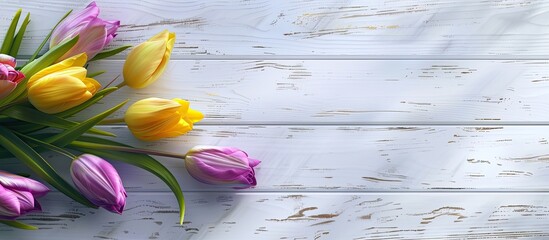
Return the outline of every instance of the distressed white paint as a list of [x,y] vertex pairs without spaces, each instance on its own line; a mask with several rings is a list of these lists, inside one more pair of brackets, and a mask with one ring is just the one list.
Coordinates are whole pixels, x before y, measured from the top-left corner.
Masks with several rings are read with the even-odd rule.
[[[252,157],[263,160],[257,170],[258,187],[249,191],[275,191],[279,192],[312,191],[345,192],[392,191],[441,191],[449,190],[490,191],[511,190],[516,191],[549,190],[549,170],[547,166],[549,159],[549,127],[535,126],[509,126],[503,127],[479,126],[475,127],[441,126],[307,126],[303,125],[287,126],[203,126],[197,125],[193,131],[182,137],[151,143],[136,141],[125,127],[105,128],[117,134],[120,141],[136,146],[182,154],[195,145],[209,145],[236,146],[247,151]],[[129,191],[169,191],[164,183],[148,172],[123,164],[116,164]],[[175,174],[185,191],[205,191],[234,190],[221,187],[210,186],[196,182],[187,173],[182,159],[158,158]],[[68,167],[70,160],[62,156],[49,154],[56,169],[64,169]],[[15,164],[11,161],[3,166],[10,170],[22,169],[20,164]]]
[[[136,142],[124,127],[105,127],[119,135],[118,139],[132,145],[182,153],[197,144],[238,146],[263,162],[257,169],[258,187],[246,190],[237,190],[199,184],[187,175],[181,160],[159,158],[179,179],[185,192],[188,206],[186,224],[178,226],[175,200],[163,183],[147,172],[122,164],[116,164],[131,195],[124,216],[83,208],[55,191],[42,200],[45,213],[27,215],[22,220],[43,228],[36,232],[27,232],[0,226],[2,237],[13,239],[241,239],[412,239],[547,238],[548,142],[548,114],[549,54],[548,1],[505,0],[501,1],[380,0],[368,1],[132,1],[99,0],[103,16],[108,19],[121,18],[123,25],[111,46],[139,43],[163,29],[175,31],[178,37],[171,63],[161,80],[145,90],[134,91],[126,88],[108,98],[89,113],[96,113],[126,98],[133,100],[154,96],[168,98],[179,97],[191,100],[192,106],[206,114],[206,119],[187,135],[154,143]],[[14,11],[21,6],[33,14],[21,54],[29,56],[61,15],[71,8],[83,8],[89,1],[21,1],[0,1],[0,32],[5,32]],[[105,83],[121,72],[122,60],[94,62],[92,70],[109,70],[97,79]],[[21,172],[29,171],[13,160],[3,162],[0,168]],[[56,168],[67,169],[68,161],[58,156],[46,154]]]
[[[171,62],[164,76],[154,84],[143,90],[123,89],[107,98],[108,106],[112,106],[128,98],[134,101],[147,97],[182,98],[191,100],[191,106],[204,112],[206,117],[204,123],[213,124],[282,123],[349,124],[386,124],[390,123],[405,124],[419,123],[424,124],[442,123],[463,124],[549,123],[549,60],[527,61],[479,60],[286,60],[199,60],[177,60]],[[121,73],[123,61],[94,62],[90,71],[108,70],[107,74],[97,77],[105,84]],[[122,116],[123,110],[114,116]]]
[[545,193],[524,193],[520,194],[498,193],[393,193],[342,193],[338,194],[314,193],[287,194],[283,193],[195,193],[186,194],[188,206],[186,222],[178,226],[178,212],[174,197],[169,193],[130,193],[126,210],[122,216],[109,213],[104,210],[91,210],[68,200],[60,194],[52,194],[42,201],[44,207],[48,209],[45,213],[32,214],[21,219],[42,227],[40,231],[24,232],[0,227],[1,235],[7,239],[193,239],[380,239],[543,239],[549,237],[547,226],[549,219],[549,196]]
[[[360,1],[306,1],[302,0],[286,1],[199,1],[166,1],[158,0],[136,1],[97,0],[98,5],[102,7],[102,17],[121,19],[123,25],[113,46],[139,43],[165,28],[175,31],[179,39],[174,50],[175,57],[188,57],[194,55],[405,55],[549,55],[549,35],[548,20],[549,2],[541,0],[511,0],[497,1],[457,0],[412,0],[398,1],[382,0]],[[0,32],[4,32],[14,11],[22,6],[33,14],[33,23],[29,27],[30,33],[21,53],[29,55],[60,17],[70,9],[79,9],[86,6],[88,0],[66,1],[37,1],[13,0],[2,2],[0,13]]]

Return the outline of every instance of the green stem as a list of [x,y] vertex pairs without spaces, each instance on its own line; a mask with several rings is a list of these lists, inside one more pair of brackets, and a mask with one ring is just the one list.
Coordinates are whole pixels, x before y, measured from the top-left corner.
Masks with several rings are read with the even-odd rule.
[[126,82],[124,81],[122,82],[115,87],[120,88],[121,88],[125,86],[126,86]]
[[108,88],[111,84],[115,82],[120,76],[121,75],[118,75],[113,79],[105,86],[102,88],[104,89]]
[[0,220],[0,223],[7,225],[11,227],[17,228],[25,230],[35,230],[39,229],[37,227],[13,220]]
[[7,104],[4,106],[0,107],[0,111],[2,111],[12,106],[28,102],[28,98],[26,97],[19,99],[11,102]]
[[126,152],[136,153],[143,154],[160,156],[180,159],[184,159],[185,155],[159,151],[147,149],[142,149],[127,147],[102,144],[93,143],[81,141],[73,141],[70,145],[83,148],[88,148],[100,150],[106,150]]
[[110,124],[123,123],[125,122],[124,118],[113,118],[111,119],[106,119],[101,121],[98,125],[106,125]]

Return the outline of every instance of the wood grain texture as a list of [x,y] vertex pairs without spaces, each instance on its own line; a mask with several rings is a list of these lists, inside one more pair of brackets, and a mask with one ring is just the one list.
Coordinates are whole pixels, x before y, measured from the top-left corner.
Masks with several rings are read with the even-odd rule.
[[[415,127],[379,126],[259,126],[196,126],[195,130],[182,137],[155,142],[140,142],[134,139],[125,127],[106,128],[117,134],[120,141],[136,146],[185,154],[187,150],[196,145],[235,146],[246,150],[250,156],[262,160],[257,170],[258,187],[247,191],[255,192],[271,191],[284,192],[307,191],[365,192],[372,191],[517,191],[548,190],[549,172],[547,165],[549,157],[548,139],[549,127],[535,126],[488,126],[470,127],[448,126],[419,126]],[[150,173],[125,164],[115,164],[123,177],[126,188],[130,191],[169,191],[165,184]],[[184,168],[183,160],[159,158],[177,176],[185,191],[232,191],[229,187],[212,186],[199,183],[190,177]],[[68,176],[69,158],[53,155],[49,157],[55,167]],[[22,166],[11,161],[3,163],[3,168],[13,171],[23,171]]]
[[[416,0],[394,1],[386,0],[358,1],[266,1],[169,1],[153,0],[134,2],[107,0],[97,0],[98,4],[102,9],[102,16],[108,19],[121,19],[123,25],[113,46],[139,43],[163,29],[169,29],[176,32],[179,39],[174,50],[174,57],[186,57],[190,55],[255,55],[259,56],[282,55],[426,55],[475,56],[490,55],[495,56],[506,55],[545,56],[549,54],[548,2],[540,0],[527,1],[522,0],[487,1],[465,0]],[[2,1],[0,12],[0,32],[4,32],[14,11],[21,7],[32,12],[33,16],[22,54],[30,55],[57,20],[68,10],[84,8],[89,0],[65,1],[50,0],[42,1],[20,1]]]
[[52,193],[41,202],[47,210],[21,218],[21,220],[39,226],[40,231],[22,231],[0,226],[0,233],[7,239],[283,239],[488,239],[543,239],[549,237],[548,223],[549,217],[549,196],[545,193],[525,193],[521,194],[491,193],[434,193],[426,194],[406,193],[384,194],[322,194],[309,193],[297,194],[275,193],[191,193],[186,195],[188,209],[185,224],[178,225],[176,203],[172,196],[166,193],[130,193],[126,210],[122,216],[109,213],[104,210],[91,210],[78,205],[59,194]]
[[[198,183],[187,174],[182,159],[157,158],[176,175],[186,193],[187,213],[183,226],[177,224],[178,209],[175,199],[164,184],[150,173],[121,163],[115,163],[129,193],[128,203],[123,216],[82,207],[56,191],[41,200],[44,212],[23,216],[21,220],[41,227],[39,232],[22,231],[0,226],[1,237],[9,239],[401,239],[549,239],[548,164],[549,107],[548,100],[549,78],[549,1],[504,0],[492,1],[457,0],[287,1],[196,1],[130,1],[98,0],[104,19],[120,19],[123,25],[111,47],[127,44],[136,45],[165,28],[175,32],[178,37],[168,69],[158,82],[143,90],[122,89],[78,118],[84,119],[128,98],[133,102],[145,97],[182,98],[190,100],[192,107],[205,113],[207,118],[186,136],[149,143],[136,141],[124,126],[102,127],[119,135],[118,140],[136,146],[183,153],[195,145],[237,146],[262,161],[257,170],[258,187],[240,190]],[[30,55],[55,23],[67,10],[84,8],[88,0],[67,1],[63,0],[29,1],[0,1],[0,33],[5,32],[14,11],[20,7],[33,13],[21,54]],[[99,80],[105,84],[121,73],[125,52],[118,59],[93,63],[89,71],[108,70]],[[45,156],[68,179],[68,159],[49,153]],[[0,168],[14,172],[31,172],[14,159],[3,161]]]
[[[549,80],[549,62],[540,60],[529,61],[474,60],[275,60],[177,60],[170,63],[160,80],[143,90],[123,89],[103,101],[110,107],[128,98],[133,101],[147,97],[180,98],[191,100],[191,107],[204,112],[206,117],[203,124],[290,124],[294,123],[333,124],[492,124],[549,123],[548,98]],[[97,78],[105,84],[122,72],[123,60],[98,62],[91,65],[91,72],[107,69],[108,73]],[[125,111],[119,111],[114,115],[120,117]],[[83,115],[81,119],[87,119],[88,115]],[[98,111],[107,107],[94,108]]]

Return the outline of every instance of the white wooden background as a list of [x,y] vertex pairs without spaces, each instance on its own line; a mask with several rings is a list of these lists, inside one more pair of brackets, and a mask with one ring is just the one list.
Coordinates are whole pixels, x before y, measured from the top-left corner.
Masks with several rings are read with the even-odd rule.
[[[187,135],[154,143],[144,143],[133,139],[124,126],[106,126],[132,145],[182,152],[197,144],[238,146],[263,161],[257,170],[258,187],[245,191],[201,184],[189,177],[181,160],[159,158],[173,171],[183,186],[187,202],[186,222],[181,226],[177,224],[178,212],[174,198],[165,185],[149,173],[127,165],[114,163],[123,177],[129,196],[125,213],[121,216],[82,207],[55,191],[42,200],[44,212],[31,214],[20,219],[40,227],[39,231],[29,232],[0,227],[0,237],[8,239],[426,239],[549,238],[549,0],[475,0],[261,1],[163,1],[159,0],[131,1],[99,0],[103,18],[122,20],[118,38],[110,45],[137,44],[164,28],[176,32],[178,37],[170,65],[161,80],[144,90],[123,89],[95,108],[97,112],[127,97],[134,101],[148,96],[189,98],[193,107],[205,113],[206,119]],[[80,0],[2,1],[0,8],[0,31],[5,32],[14,11],[21,6],[33,15],[21,54],[29,56],[59,17],[69,9],[81,9],[89,2]],[[90,68],[109,71],[98,79],[105,82],[121,73],[124,56],[95,63]],[[0,168],[21,171],[23,167],[14,160],[3,162]],[[67,168],[68,162],[51,157],[57,169]]]

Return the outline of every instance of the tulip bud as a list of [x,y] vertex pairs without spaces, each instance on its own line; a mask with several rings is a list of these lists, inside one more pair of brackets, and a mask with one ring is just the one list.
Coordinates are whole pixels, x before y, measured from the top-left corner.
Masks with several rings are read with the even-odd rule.
[[33,75],[29,80],[27,86],[29,102],[39,110],[43,112],[52,114],[61,112],[82,104],[89,99],[100,89],[101,85],[95,80],[91,78],[86,78],[87,70],[83,67],[87,60],[86,54],[79,54],[44,69]]
[[142,140],[149,141],[157,140],[162,138],[175,137],[184,134],[192,129],[194,123],[200,121],[204,115],[200,112],[189,108],[190,102],[176,98],[171,100],[158,98],[148,98],[139,101],[130,106],[126,112],[125,117],[125,122],[135,137]]
[[132,49],[128,55],[124,64],[123,73],[125,83],[130,87],[135,88],[143,88],[151,84],[157,80],[163,72],[170,58],[175,41],[175,33],[164,30],[147,41],[140,44]]
[[70,172],[73,182],[79,191],[89,200],[93,203],[110,211],[116,213],[121,214],[125,205],[127,195],[120,178],[115,168],[108,162],[96,156],[89,154],[84,154],[72,161]]
[[86,53],[89,58],[93,58],[98,53],[116,36],[116,31],[120,25],[120,21],[106,21],[98,18],[99,13],[99,9],[93,1],[82,11],[73,13],[61,22],[53,31],[50,43],[50,49],[58,45],[64,41],[73,38],[78,35],[80,40],[66,53],[58,60],[63,60],[74,55],[82,53]]
[[187,153],[185,159],[185,166],[190,175],[201,182],[211,184],[238,184],[244,186],[240,188],[245,188],[257,185],[255,174],[254,167],[258,165],[261,161],[247,157],[247,153],[239,149],[232,147],[198,146],[196,146]]
[[0,54],[0,99],[1,99],[7,96],[16,88],[17,84],[23,80],[25,76],[19,71],[15,70],[16,64],[16,59],[10,55]]
[[46,186],[34,180],[2,171],[0,171],[0,219],[5,219],[12,220],[26,213],[33,211],[40,211],[41,207],[36,198],[43,196],[50,190]]

